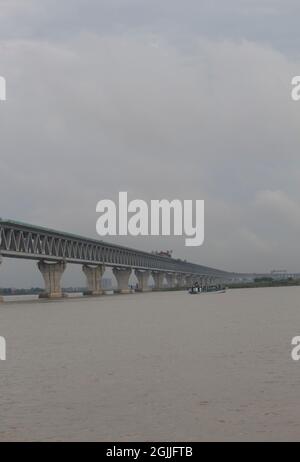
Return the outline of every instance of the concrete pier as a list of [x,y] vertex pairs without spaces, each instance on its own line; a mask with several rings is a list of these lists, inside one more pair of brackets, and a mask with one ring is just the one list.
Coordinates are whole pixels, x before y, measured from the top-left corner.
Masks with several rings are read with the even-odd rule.
[[198,282],[200,289],[201,287],[202,291],[205,285],[205,278],[203,277],[199,277],[201,278],[197,278],[197,282]]
[[143,292],[151,290],[148,284],[150,275],[151,274],[149,270],[143,271],[135,269],[135,274],[138,280],[138,290]]
[[176,284],[178,288],[182,288],[182,289],[186,287],[186,276],[183,274],[179,273],[179,275],[178,273],[176,277],[177,283],[178,284]]
[[87,265],[83,265],[82,269],[86,277],[87,281],[87,291],[83,294],[86,295],[95,295],[95,296],[103,294],[102,285],[101,286],[102,277],[105,271],[105,266],[103,265],[91,266]]
[[176,287],[176,275],[173,273],[167,273],[166,275],[167,285],[168,283],[168,288],[172,288]]
[[200,286],[202,290],[206,290],[207,286],[207,278],[206,276],[202,276],[201,278],[200,276],[199,282],[199,286]]
[[161,290],[164,288],[163,281],[164,283],[165,274],[164,272],[156,271],[152,271],[152,273],[151,273],[154,280],[154,289],[157,290]]
[[206,290],[208,290],[209,286],[210,288],[211,282],[211,278],[212,277],[208,276],[204,278],[203,287]]
[[113,268],[113,273],[117,280],[118,288],[118,292],[121,293],[130,293],[129,284],[129,279],[132,271],[131,268],[115,268],[117,267]]
[[193,285],[193,279],[192,275],[188,275],[185,277],[186,283],[186,287],[191,288]]
[[39,270],[42,274],[45,284],[45,293],[40,294],[40,298],[60,298],[63,296],[61,288],[61,283],[60,285],[62,275],[66,268],[66,263],[63,261],[55,263],[50,263],[43,261],[39,261],[37,265]]

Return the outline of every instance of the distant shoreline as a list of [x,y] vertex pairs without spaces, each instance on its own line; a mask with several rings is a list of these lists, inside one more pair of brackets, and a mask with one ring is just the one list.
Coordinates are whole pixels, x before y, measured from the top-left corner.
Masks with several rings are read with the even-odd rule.
[[252,282],[243,282],[237,283],[227,284],[227,287],[231,289],[249,288],[270,287],[285,287],[300,286],[300,280],[288,280],[286,281],[274,281]]

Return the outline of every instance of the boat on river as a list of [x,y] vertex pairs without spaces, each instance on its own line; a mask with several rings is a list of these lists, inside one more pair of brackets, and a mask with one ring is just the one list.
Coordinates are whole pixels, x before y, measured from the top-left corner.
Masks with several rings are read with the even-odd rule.
[[226,293],[226,288],[223,287],[213,286],[205,288],[202,288],[198,286],[194,286],[188,289],[188,293],[193,295],[194,294],[198,294],[217,293]]

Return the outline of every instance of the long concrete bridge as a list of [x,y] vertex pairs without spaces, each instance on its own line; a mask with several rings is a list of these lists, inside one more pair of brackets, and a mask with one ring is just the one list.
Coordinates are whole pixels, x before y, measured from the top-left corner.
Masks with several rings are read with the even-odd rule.
[[188,262],[134,249],[55,230],[14,221],[0,219],[0,249],[1,263],[3,257],[29,259],[38,261],[37,265],[45,282],[45,291],[42,296],[52,298],[58,298],[62,296],[61,283],[61,277],[66,268],[67,263],[81,264],[87,281],[87,294],[94,295],[99,295],[103,293],[101,280],[106,267],[111,267],[118,284],[118,290],[121,294],[130,292],[129,285],[129,279],[133,270],[138,280],[138,290],[143,291],[149,290],[148,283],[151,274],[154,281],[154,289],[159,290],[164,289],[164,281],[167,280],[167,287],[171,289],[177,287],[182,288],[191,286],[196,280],[202,286],[229,281],[235,274]]

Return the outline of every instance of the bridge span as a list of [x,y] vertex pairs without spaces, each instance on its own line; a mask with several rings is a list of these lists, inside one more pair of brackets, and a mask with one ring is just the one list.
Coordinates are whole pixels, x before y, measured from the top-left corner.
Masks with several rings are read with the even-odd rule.
[[164,281],[167,281],[167,287],[171,289],[177,286],[182,288],[190,286],[196,281],[203,287],[218,282],[224,282],[230,280],[235,274],[178,259],[161,256],[155,254],[84,237],[77,235],[19,222],[0,219],[0,248],[1,262],[3,257],[29,259],[38,261],[37,265],[45,281],[45,293],[41,296],[53,298],[61,297],[62,293],[60,281],[67,263],[81,264],[87,280],[87,294],[96,295],[102,294],[101,279],[106,267],[111,267],[118,284],[118,292],[123,293],[129,293],[129,280],[133,270],[138,280],[138,290],[143,291],[149,290],[148,283],[151,274],[153,278],[155,290],[164,289]]

